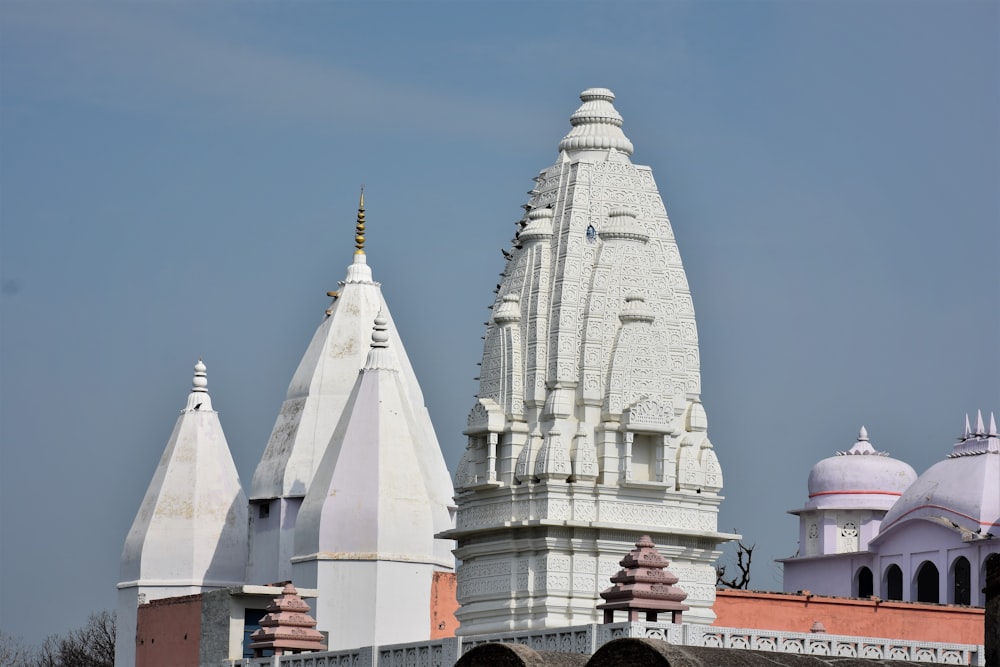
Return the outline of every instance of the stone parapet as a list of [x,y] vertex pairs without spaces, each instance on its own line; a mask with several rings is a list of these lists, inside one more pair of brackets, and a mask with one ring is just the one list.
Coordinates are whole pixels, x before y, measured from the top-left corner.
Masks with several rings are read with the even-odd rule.
[[986,664],[984,646],[887,639],[838,635],[665,623],[633,622],[609,624],[591,624],[543,630],[459,637],[414,643],[258,659],[239,660],[225,663],[231,667],[406,667],[413,665],[432,667],[452,667],[466,652],[479,645],[494,642],[523,644],[537,651],[553,651],[590,655],[609,642],[621,638],[657,639],[679,646],[756,650],[792,654],[963,665],[980,667]]

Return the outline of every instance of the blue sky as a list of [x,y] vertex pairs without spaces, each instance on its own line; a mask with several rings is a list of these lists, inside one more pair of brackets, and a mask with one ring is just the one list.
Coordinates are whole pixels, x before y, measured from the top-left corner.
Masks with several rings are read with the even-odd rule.
[[966,411],[1000,409],[1000,8],[993,2],[791,2],[31,3],[5,1],[0,10],[0,589],[24,593],[0,610],[0,628],[33,641],[83,623],[91,609],[114,608],[120,548],[189,388],[192,363],[204,356],[212,395],[245,485],[262,453],[292,373],[350,260],[358,186],[367,185],[369,258],[411,355],[449,466],[458,464],[493,286],[534,174],[553,163],[581,89],[612,87],[638,162],[652,166],[680,245],[698,313],[705,407],[727,484],[719,524],[757,543],[753,587],[780,588],[780,569],[768,561],[796,552],[797,524],[785,511],[802,505],[810,465],[850,446],[863,423],[875,444],[922,471],[948,452]]

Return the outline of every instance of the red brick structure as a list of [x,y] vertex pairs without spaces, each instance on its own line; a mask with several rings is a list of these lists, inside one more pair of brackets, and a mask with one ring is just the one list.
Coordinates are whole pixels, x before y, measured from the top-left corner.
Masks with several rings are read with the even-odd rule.
[[176,667],[180,665],[198,665],[200,648],[201,594],[156,600],[138,607],[136,642],[136,667]]

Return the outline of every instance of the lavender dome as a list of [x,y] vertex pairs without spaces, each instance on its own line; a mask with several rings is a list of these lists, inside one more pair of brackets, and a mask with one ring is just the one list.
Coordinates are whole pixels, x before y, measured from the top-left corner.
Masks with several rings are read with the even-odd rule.
[[809,499],[804,509],[840,509],[859,508],[889,510],[917,478],[915,470],[905,462],[889,457],[888,453],[876,451],[869,441],[867,430],[862,426],[856,443],[847,451],[819,461],[810,472],[808,480]]

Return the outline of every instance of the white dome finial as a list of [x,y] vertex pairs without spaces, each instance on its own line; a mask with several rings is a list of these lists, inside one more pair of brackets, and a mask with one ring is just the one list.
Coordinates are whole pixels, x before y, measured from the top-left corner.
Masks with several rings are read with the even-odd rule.
[[388,320],[381,309],[375,318],[371,339],[371,344],[363,370],[398,370],[393,353],[387,349],[389,340],[388,325]]
[[866,427],[862,425],[859,430],[857,440],[851,448],[845,452],[837,452],[837,455],[865,455],[888,456],[888,453],[877,451],[871,444],[869,440],[869,435]]
[[984,424],[982,413],[981,409],[977,411],[977,422],[976,431],[973,435],[980,436],[985,435],[986,430]]
[[192,385],[192,392],[207,392],[207,368],[200,357],[194,368],[194,375]]
[[615,149],[629,156],[633,153],[634,148],[631,142],[621,130],[623,119],[612,103],[615,98],[613,92],[605,88],[589,88],[579,95],[583,103],[572,115],[570,121],[573,128],[559,143],[559,151],[574,151]]
[[379,313],[374,320],[374,323],[371,348],[387,348],[389,339],[387,321],[380,309]]
[[204,411],[208,412],[213,410],[210,396],[207,390],[207,368],[200,357],[194,368],[194,374],[192,382],[192,388],[187,398],[186,406],[183,412],[200,411]]
[[962,441],[967,440],[971,437],[971,429],[969,415],[967,412],[965,415],[965,421],[963,435],[961,439]]
[[996,422],[995,417],[993,412],[991,410],[990,417],[990,421],[989,430],[987,434],[990,437],[997,437],[998,435]]

